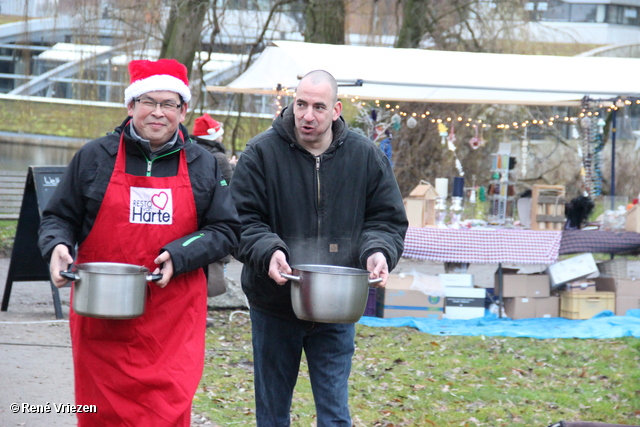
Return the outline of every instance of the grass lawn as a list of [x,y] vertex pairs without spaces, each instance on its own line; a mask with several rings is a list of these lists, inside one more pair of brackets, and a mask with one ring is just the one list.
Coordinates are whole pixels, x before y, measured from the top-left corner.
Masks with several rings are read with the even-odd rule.
[[[545,427],[556,421],[586,421],[633,425],[640,425],[640,339],[631,337],[616,339],[556,339],[542,340],[526,338],[449,336],[434,336],[409,328],[378,328],[356,325],[356,348],[350,382],[350,402],[354,425],[359,426],[513,426]],[[218,426],[255,425],[250,322],[247,314],[222,310],[210,312],[215,325],[207,330],[207,348],[205,370],[194,404],[194,412],[201,414]],[[306,365],[304,361],[292,404],[292,426],[313,426],[315,414]]]

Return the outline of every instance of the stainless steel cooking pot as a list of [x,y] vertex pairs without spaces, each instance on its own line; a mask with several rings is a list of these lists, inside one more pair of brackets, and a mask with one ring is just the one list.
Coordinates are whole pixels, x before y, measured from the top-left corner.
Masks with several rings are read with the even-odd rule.
[[369,280],[369,271],[354,268],[322,265],[292,265],[293,275],[280,273],[284,277],[292,281],[291,292],[291,298],[294,311],[297,317],[304,320],[326,323],[355,323],[361,318],[365,310],[369,292],[369,285],[380,282],[381,278]]
[[69,271],[59,272],[62,276],[74,282],[72,307],[76,313],[88,317],[114,319],[129,319],[141,316],[144,312],[147,292],[147,282],[161,280],[162,274],[150,275],[148,268],[141,266],[128,264],[104,262],[94,262],[75,265],[75,272]]

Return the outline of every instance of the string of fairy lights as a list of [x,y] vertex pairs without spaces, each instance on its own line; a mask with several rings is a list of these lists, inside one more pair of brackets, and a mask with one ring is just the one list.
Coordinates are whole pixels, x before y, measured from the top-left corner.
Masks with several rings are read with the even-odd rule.
[[[471,127],[475,129],[476,137],[471,139],[470,143],[476,140],[477,144],[471,144],[474,149],[484,145],[481,133],[478,139],[478,129],[482,130],[492,128],[507,131],[525,130],[521,143],[522,167],[522,174],[526,175],[526,159],[528,151],[527,128],[531,126],[544,126],[551,127],[561,124],[572,125],[575,135],[580,142],[578,149],[581,160],[581,174],[585,192],[593,197],[601,194],[603,181],[602,162],[602,152],[604,144],[604,127],[606,123],[602,116],[632,105],[640,105],[640,99],[636,98],[626,99],[621,98],[603,101],[584,98],[582,111],[576,116],[564,116],[556,115],[544,118],[496,123],[489,123],[486,119],[470,117],[448,115],[444,117],[429,110],[423,111],[407,111],[398,104],[377,100],[368,102],[355,97],[343,95],[341,99],[349,99],[353,105],[359,108],[370,108],[377,115],[375,108],[379,111],[383,109],[393,114],[392,122],[399,128],[401,119],[405,119],[408,126],[412,128],[417,126],[419,120],[425,120],[429,123],[436,124],[444,145],[453,153],[459,173],[464,175],[461,163],[456,154],[454,127],[459,126]],[[275,104],[278,116],[284,106],[282,105],[283,97],[290,97],[295,95],[295,90],[279,87],[283,94],[277,96]]]
[[[435,114],[429,110],[418,112],[404,111],[399,104],[383,103],[379,100],[374,100],[375,108],[384,108],[405,118],[412,117],[417,120],[421,119],[425,119],[432,123],[436,123],[457,122],[467,127],[493,128],[504,130],[517,130],[531,125],[546,126],[553,126],[559,123],[570,124],[576,124],[582,117],[598,116],[602,113],[598,111],[589,111],[583,108],[581,113],[577,116],[564,116],[556,115],[551,117],[520,121],[504,122],[492,124],[481,118],[465,117],[460,116],[434,117]],[[599,102],[598,109],[608,113],[614,110],[618,110],[623,107],[635,104],[640,105],[640,99],[632,100],[619,98],[613,102],[608,102],[606,108],[604,102]],[[287,97],[291,97],[295,95],[295,90],[285,87],[273,88],[282,91],[283,95],[277,95],[275,103],[276,109],[276,115],[279,115],[285,105],[282,104],[283,98]],[[344,95],[340,98],[349,98],[352,104],[356,106],[365,106],[369,104],[358,97],[349,97]]]

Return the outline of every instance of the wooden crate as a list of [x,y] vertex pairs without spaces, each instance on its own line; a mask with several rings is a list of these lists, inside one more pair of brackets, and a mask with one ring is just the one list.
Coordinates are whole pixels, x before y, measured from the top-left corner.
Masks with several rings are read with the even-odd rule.
[[532,190],[531,217],[531,230],[562,230],[566,221],[565,212],[565,205],[566,201],[565,194],[565,186],[557,185],[548,185],[534,184]]

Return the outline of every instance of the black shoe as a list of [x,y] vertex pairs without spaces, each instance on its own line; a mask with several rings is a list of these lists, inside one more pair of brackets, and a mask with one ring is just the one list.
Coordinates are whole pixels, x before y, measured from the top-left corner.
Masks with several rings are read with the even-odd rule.
[[559,421],[559,422],[549,425],[548,427],[565,427],[565,425],[563,421]]

